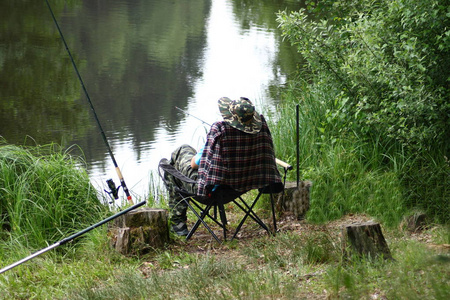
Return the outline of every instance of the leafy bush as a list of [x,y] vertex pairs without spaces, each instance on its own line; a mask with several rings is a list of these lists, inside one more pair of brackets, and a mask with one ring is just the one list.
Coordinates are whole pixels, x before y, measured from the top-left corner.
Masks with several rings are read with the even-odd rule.
[[[310,178],[316,181],[313,186],[312,210],[317,210],[309,216],[320,219],[333,218],[352,211],[369,211],[383,203],[396,203],[384,212],[377,210],[395,224],[392,212],[403,213],[399,205],[423,209],[442,222],[448,222],[449,210],[448,206],[450,170],[448,159],[450,155],[450,85],[450,7],[446,1],[425,0],[331,1],[324,0],[317,4],[309,0],[306,8],[296,12],[280,12],[277,19],[284,36],[296,47],[305,61],[296,83],[291,84],[286,94],[289,103],[298,103],[301,107],[300,125],[303,136],[300,141],[303,162],[301,166]],[[393,190],[383,195],[375,194],[389,185]],[[288,148],[284,156],[292,156],[292,151]],[[370,204],[354,206],[358,201]],[[350,172],[351,180],[346,179],[346,171]],[[329,210],[331,204],[335,204],[335,210]],[[395,197],[395,201],[390,201],[389,197]]]
[[357,132],[365,135],[371,132],[379,132],[387,137],[396,141],[414,153],[428,150],[432,147],[449,147],[447,142],[450,135],[449,119],[450,113],[449,88],[448,81],[450,77],[450,30],[449,5],[444,5],[443,1],[425,0],[399,0],[393,1],[334,1],[333,9],[327,17],[316,21],[311,19],[303,9],[298,12],[281,12],[278,16],[278,21],[285,37],[293,44],[298,46],[298,51],[306,60],[306,67],[310,72],[315,83],[338,93],[329,106],[328,117],[328,127],[338,126],[344,130]]

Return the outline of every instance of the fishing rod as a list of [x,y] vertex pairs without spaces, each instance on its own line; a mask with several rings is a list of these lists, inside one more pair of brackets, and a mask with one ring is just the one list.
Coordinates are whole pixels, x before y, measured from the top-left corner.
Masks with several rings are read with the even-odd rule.
[[7,266],[0,270],[0,274],[5,272],[26,262],[27,261],[61,245],[65,244],[86,233],[104,224],[141,206],[147,203],[143,201],[130,207],[120,212],[101,221],[85,229],[66,238],[41,250],[38,251],[29,256],[22,259],[8,266]]
[[[48,0],[46,0],[47,5],[50,11],[51,15],[66,49],[79,80],[81,84],[83,90],[89,103],[94,115],[96,121],[101,133],[103,139],[115,167],[115,169],[120,181],[120,185],[123,189],[125,193],[130,204],[133,204],[133,201],[122,174],[120,169],[117,163],[111,148],[105,134],[97,115],[92,102],[77,67],[61,30],[52,9]],[[112,194],[115,199],[118,199],[118,189],[115,185],[111,178],[107,182],[110,192],[106,192],[110,195]]]
[[297,189],[299,186],[300,177],[299,170],[299,135],[300,131],[299,126],[299,104],[297,104],[296,107],[296,161],[297,167],[296,171],[297,183]]
[[[277,164],[278,164],[284,168],[285,170],[285,171],[294,169],[293,168],[293,167],[287,163],[277,158],[275,158]],[[200,121],[204,124],[209,126],[213,126],[212,125],[195,116],[180,108],[176,106],[175,107],[175,108],[187,115],[192,117]]]
[[187,115],[192,117],[198,120],[204,124],[210,126],[212,125],[195,116],[180,108],[176,106],[175,107],[175,108]]

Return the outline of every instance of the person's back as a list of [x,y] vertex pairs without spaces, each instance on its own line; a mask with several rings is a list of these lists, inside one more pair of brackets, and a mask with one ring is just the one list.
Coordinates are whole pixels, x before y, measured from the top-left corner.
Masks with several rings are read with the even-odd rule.
[[268,126],[263,116],[258,114],[250,100],[242,97],[238,100],[232,101],[225,97],[219,99],[218,104],[223,120],[213,124],[207,136],[207,140],[200,157],[200,153],[196,154],[195,149],[188,145],[183,145],[177,148],[171,155],[170,164],[186,176],[198,182],[194,184],[184,184],[169,174],[165,174],[165,182],[169,192],[169,206],[171,210],[172,230],[179,235],[187,235],[186,216],[187,205],[176,192],[174,187],[181,184],[190,192],[197,191],[198,195],[205,196],[217,186],[226,186],[240,192],[245,192],[252,189],[261,188],[269,184],[281,183],[281,178],[276,165],[272,139]]
[[198,181],[198,195],[205,195],[209,192],[211,188],[217,185],[226,185],[238,191],[243,192],[253,189],[260,188],[272,183],[281,182],[281,179],[275,163],[275,157],[271,135],[264,117],[260,114],[261,126],[259,131],[255,133],[248,133],[233,127],[226,121],[217,122],[213,124],[207,137],[207,141],[200,161]]

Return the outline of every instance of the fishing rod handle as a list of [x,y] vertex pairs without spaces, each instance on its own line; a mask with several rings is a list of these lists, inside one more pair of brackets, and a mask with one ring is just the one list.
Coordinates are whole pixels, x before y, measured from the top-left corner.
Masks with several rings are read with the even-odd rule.
[[286,170],[291,170],[294,168],[291,165],[277,158],[276,159],[276,163],[281,166]]

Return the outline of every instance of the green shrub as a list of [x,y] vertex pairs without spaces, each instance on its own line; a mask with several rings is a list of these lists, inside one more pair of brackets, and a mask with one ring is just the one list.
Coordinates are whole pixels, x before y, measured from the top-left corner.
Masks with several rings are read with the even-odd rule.
[[[307,7],[309,14],[304,9],[297,12],[279,12],[278,19],[283,34],[298,50],[305,62],[297,79],[290,83],[285,94],[285,107],[300,105],[300,166],[303,177],[313,181],[310,218],[323,221],[350,212],[368,212],[393,225],[401,218],[400,214],[411,208],[421,208],[440,222],[448,222],[449,179],[450,127],[449,74],[450,50],[450,6],[443,1],[425,0],[365,1],[322,1],[318,4],[308,0]],[[293,160],[295,149],[280,146],[287,143],[282,132],[293,135],[295,116],[291,108],[280,108],[281,116],[273,132],[281,134],[275,142],[283,158]]]
[[352,5],[338,1],[334,4],[337,8],[341,4],[349,9],[342,15],[334,15],[332,10],[326,18],[315,21],[308,17],[305,10],[290,13],[282,12],[277,16],[283,33],[297,49],[307,62],[304,67],[308,69],[315,84],[337,91],[334,99],[328,99],[328,126],[338,126],[348,131],[355,131],[366,136],[370,132],[378,132],[396,141],[414,153],[428,150],[432,147],[448,147],[450,106],[448,81],[449,77],[450,29],[449,6],[442,3],[446,1],[398,0],[396,1],[363,1],[364,5]]

